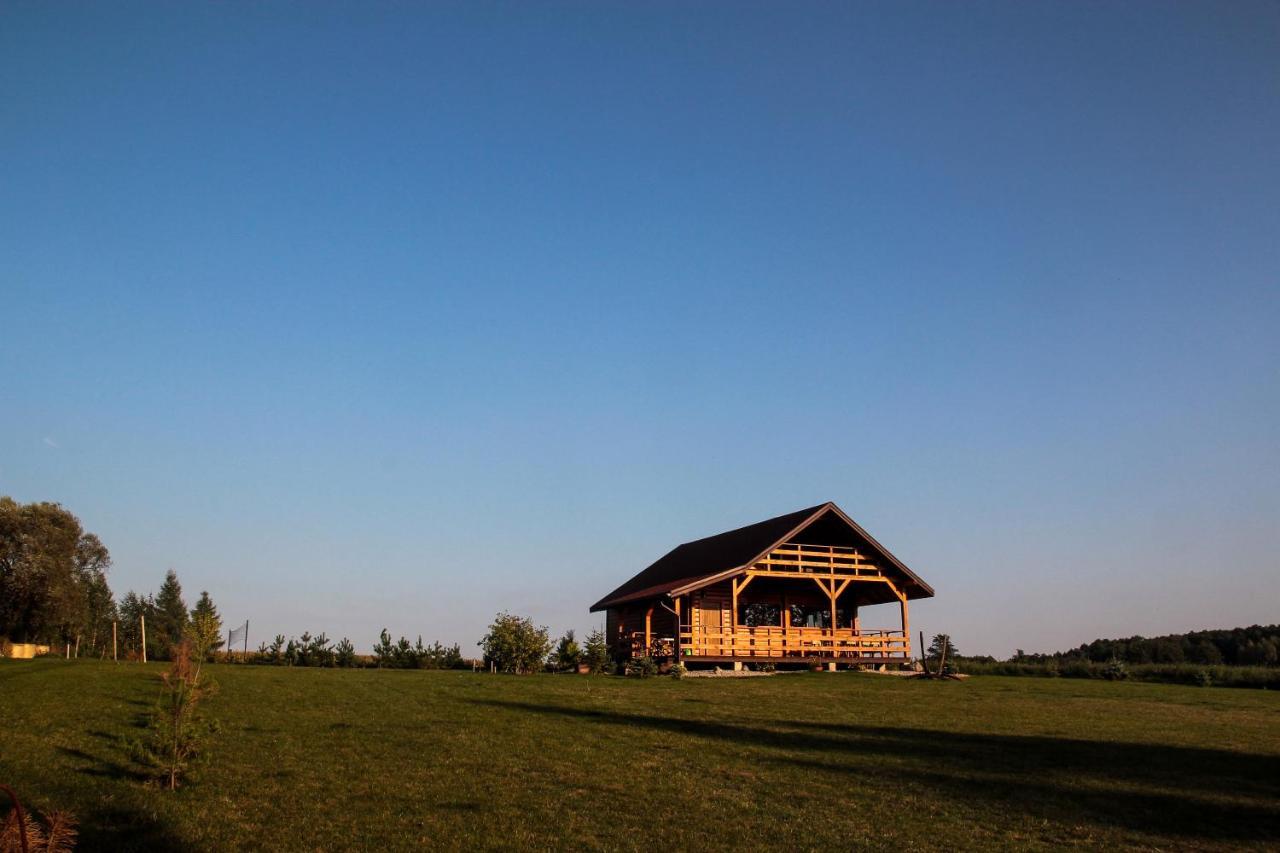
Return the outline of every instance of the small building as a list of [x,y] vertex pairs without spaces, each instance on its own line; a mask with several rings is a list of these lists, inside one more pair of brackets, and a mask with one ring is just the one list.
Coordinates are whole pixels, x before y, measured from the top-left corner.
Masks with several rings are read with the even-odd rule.
[[[590,607],[592,612],[606,611],[606,632],[617,659],[650,656],[698,664],[824,661],[829,665],[868,666],[907,662],[912,657],[907,602],[934,596],[934,590],[832,502],[826,503],[685,544],[681,544]],[[882,604],[894,604],[901,628],[864,629],[861,622],[867,608]]]

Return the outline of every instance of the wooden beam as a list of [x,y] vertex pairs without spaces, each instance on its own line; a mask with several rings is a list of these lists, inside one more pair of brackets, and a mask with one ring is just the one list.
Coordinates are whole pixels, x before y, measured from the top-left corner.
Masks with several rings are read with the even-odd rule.
[[907,599],[906,595],[898,589],[898,587],[893,583],[891,579],[886,578],[884,581],[889,587],[893,594],[898,598],[900,602],[905,603]]
[[845,579],[871,581],[888,581],[886,577],[877,570],[867,570],[854,573],[847,570],[837,570],[835,574],[792,571],[779,571],[758,567],[765,564],[761,563],[747,570],[743,573],[748,576],[756,576],[803,579],[817,577],[833,578],[839,580]]
[[683,661],[682,638],[681,597],[676,597],[674,601],[675,621],[675,648],[676,662]]
[[652,616],[655,608],[651,605],[647,610],[645,616],[645,653],[647,657],[652,646]]
[[734,653],[737,636],[738,618],[738,595],[739,589],[735,579],[731,579],[731,613],[730,626],[731,630],[730,635],[730,655]]

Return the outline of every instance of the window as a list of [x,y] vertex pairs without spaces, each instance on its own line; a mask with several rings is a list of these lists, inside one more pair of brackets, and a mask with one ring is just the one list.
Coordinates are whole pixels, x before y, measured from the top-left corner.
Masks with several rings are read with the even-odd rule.
[[779,605],[766,603],[739,604],[739,624],[748,627],[781,627],[781,609]]
[[[829,606],[819,606],[800,604],[794,604],[789,607],[792,627],[804,627],[830,629],[830,611]],[[845,608],[837,607],[837,625],[842,628],[848,628],[852,627],[853,611]]]

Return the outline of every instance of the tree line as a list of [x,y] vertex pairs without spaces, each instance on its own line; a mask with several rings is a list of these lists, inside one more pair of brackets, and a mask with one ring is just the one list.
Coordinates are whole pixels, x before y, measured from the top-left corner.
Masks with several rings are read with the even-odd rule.
[[1186,663],[1213,666],[1219,665],[1272,667],[1280,665],[1280,625],[1256,626],[1197,631],[1148,638],[1136,636],[1120,639],[1098,639],[1067,651],[1044,654],[1028,654],[1018,649],[1010,662],[1030,663],[1086,661],[1100,663],[1116,660],[1129,664],[1179,664]]
[[23,504],[7,496],[0,497],[0,636],[15,642],[74,647],[79,655],[104,656],[111,654],[114,624],[118,651],[124,657],[141,656],[143,649],[143,619],[146,627],[145,651],[147,659],[167,659],[193,623],[214,636],[213,649],[221,648],[221,621],[209,593],[202,592],[195,608],[188,610],[176,572],[169,570],[156,595],[128,592],[117,602],[106,579],[111,566],[110,552],[97,535],[85,530],[75,515],[57,503],[39,502]]

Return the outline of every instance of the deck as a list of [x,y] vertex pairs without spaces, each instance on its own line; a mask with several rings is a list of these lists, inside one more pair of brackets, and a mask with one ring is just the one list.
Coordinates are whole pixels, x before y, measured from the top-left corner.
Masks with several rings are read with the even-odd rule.
[[[706,629],[682,632],[680,639],[680,659],[713,661],[805,658],[904,662],[911,658],[911,642],[904,631],[884,629],[864,630],[796,627],[740,627],[720,629]],[[644,631],[631,634],[632,656],[675,657],[675,639],[671,637],[654,637],[646,650]]]

